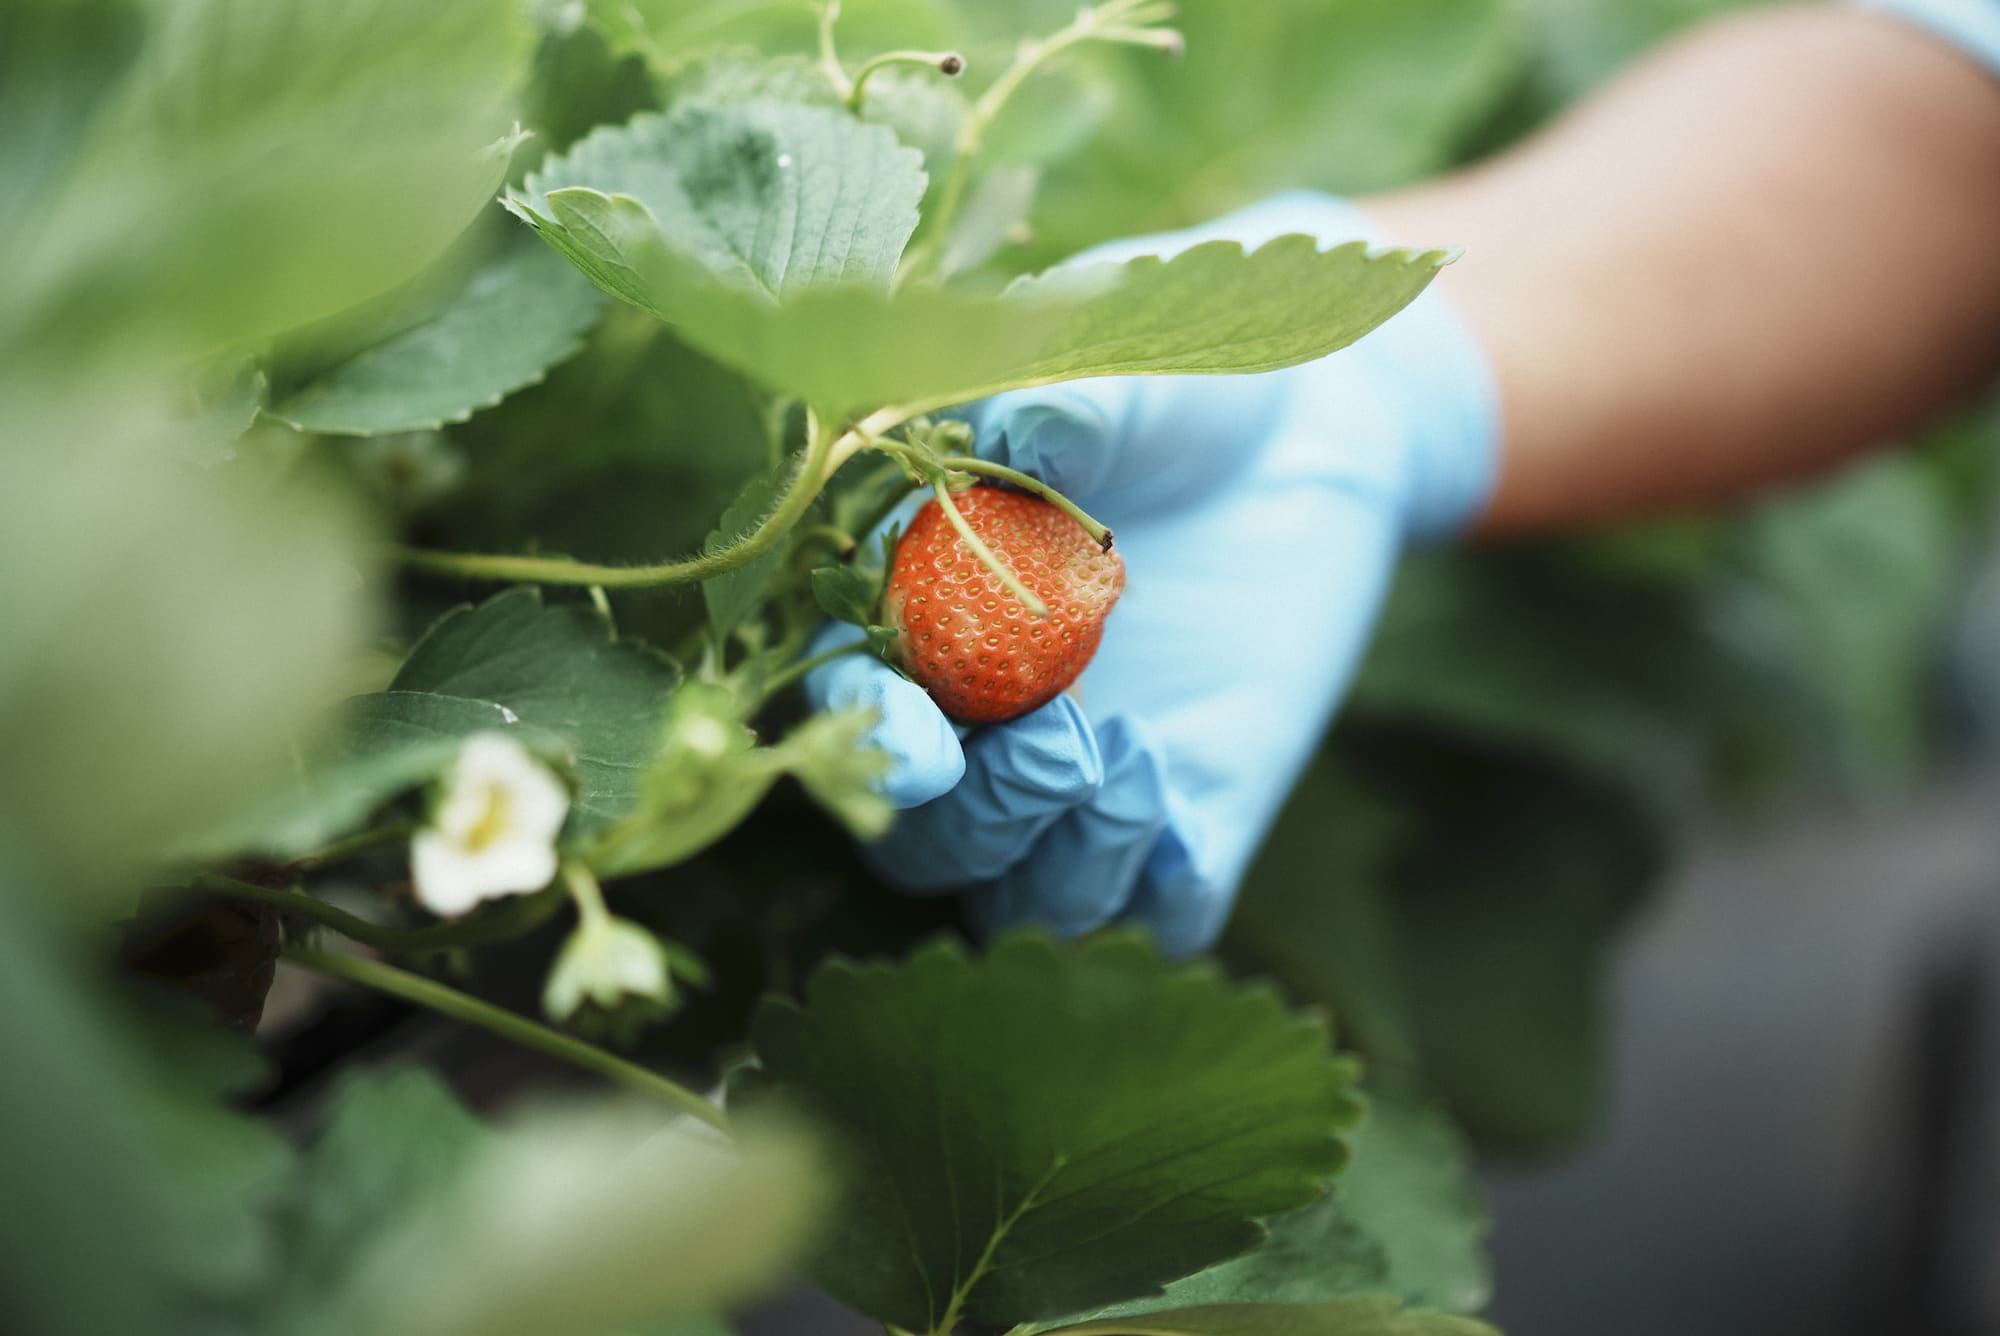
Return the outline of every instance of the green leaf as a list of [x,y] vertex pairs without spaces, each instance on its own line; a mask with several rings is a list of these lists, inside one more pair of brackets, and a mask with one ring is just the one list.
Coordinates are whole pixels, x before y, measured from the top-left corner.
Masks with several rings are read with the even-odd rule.
[[30,331],[41,348],[106,347],[107,330],[158,327],[198,349],[249,342],[352,304],[403,281],[440,253],[498,187],[506,166],[511,93],[525,67],[530,33],[513,0],[448,0],[412,6],[399,0],[301,0],[276,7],[260,0],[193,0],[149,7],[151,22],[137,61],[58,187],[45,197],[15,246],[6,280],[18,290],[0,298],[0,340]]
[[1196,1336],[1497,1336],[1492,1327],[1471,1319],[1424,1312],[1399,1312],[1392,1300],[1363,1298],[1319,1303],[1215,1305],[1152,1313],[1140,1318],[1112,1318],[1053,1329],[1049,1336]]
[[1483,1244],[1488,1221],[1472,1178],[1469,1153],[1462,1135],[1440,1110],[1404,1092],[1376,1086],[1369,1090],[1369,1116],[1353,1137],[1354,1160],[1335,1188],[1334,1203],[1342,1219],[1381,1250],[1384,1278],[1372,1288],[1392,1294],[1409,1307],[1459,1313],[1477,1312],[1490,1298],[1491,1278]]
[[360,435],[401,432],[459,422],[522,387],[540,382],[550,368],[576,354],[601,307],[599,294],[545,247],[512,245],[439,301],[404,317],[372,343],[352,350],[293,389],[269,412],[302,430]]
[[[614,564],[644,563],[699,548],[718,517],[746,482],[769,465],[769,442],[761,399],[735,374],[689,349],[651,318],[619,303],[592,333],[588,352],[556,369],[546,384],[516,395],[452,432],[469,465],[462,486],[425,512],[439,545],[464,550],[543,551]],[[677,644],[706,613],[696,600],[647,599],[647,634],[661,644]]]
[[446,613],[419,641],[386,690],[346,701],[328,742],[287,780],[271,785],[257,800],[175,844],[177,857],[202,860],[250,852],[283,859],[305,854],[354,827],[387,801],[439,775],[469,734],[487,730],[516,731],[527,745],[568,767],[577,785],[570,830],[584,833],[628,811],[639,798],[639,777],[655,753],[662,716],[680,678],[674,663],[640,642],[614,639],[609,624],[594,610],[579,604],[546,605],[537,589],[523,587]]
[[835,565],[815,569],[811,576],[814,595],[819,607],[830,617],[842,622],[866,627],[872,619],[872,612],[880,592],[878,580],[873,580],[851,565]]
[[926,185],[919,154],[898,144],[892,131],[859,122],[839,109],[765,101],[690,105],[666,115],[648,113],[588,136],[528,177],[521,196],[508,195],[509,208],[546,215],[549,192],[576,187],[635,198],[648,212],[666,243],[719,279],[774,300],[831,283],[886,285],[917,222],[916,207]]
[[602,124],[625,121],[636,113],[662,105],[656,79],[641,57],[615,52],[599,30],[588,23],[575,21],[571,13],[543,7],[540,13],[543,31],[531,82],[524,101],[524,120],[549,151],[559,151]]
[[1286,235],[1247,255],[1235,242],[1205,243],[1166,261],[1146,256],[1120,265],[1085,265],[1023,281],[997,299],[917,286],[888,294],[847,286],[808,290],[780,304],[718,281],[672,250],[640,200],[574,188],[555,191],[545,200],[553,218],[521,207],[532,226],[605,289],[676,325],[683,338],[723,362],[837,416],[890,403],[923,412],[1014,388],[1116,374],[1223,374],[1268,371],[1311,360],[1352,343],[1413,300],[1453,255],[1445,251],[1372,251],[1360,241],[1321,251],[1310,236]]
[[[0,12],[0,172],[10,185],[0,196],[0,234],[19,238],[65,175],[95,120],[112,101],[120,81],[137,55],[145,29],[145,15],[136,0],[21,0]],[[0,284],[13,276],[0,275]]]
[[273,1255],[263,1217],[284,1184],[290,1156],[282,1137],[225,1102],[257,1079],[258,1067],[245,1040],[223,1032],[184,1000],[130,995],[101,969],[101,942],[85,943],[61,920],[61,894],[24,876],[9,850],[0,847],[0,1051],[5,1053],[7,1094],[0,1105],[0,1279],[10,1329],[50,1336],[99,1336],[106,1332],[217,1330],[272,1278]]
[[752,811],[783,773],[783,760],[770,748],[756,748],[737,701],[725,688],[693,682],[676,693],[663,719],[658,749],[638,780],[638,802],[629,813],[593,834],[582,854],[595,872],[608,879],[678,864],[723,836]]
[[1368,1117],[1351,1137],[1353,1160],[1328,1195],[1303,1210],[1270,1222],[1270,1237],[1252,1251],[1170,1284],[1158,1297],[1115,1305],[1078,1320],[1143,1317],[1170,1310],[1231,1304],[1299,1304],[1387,1294],[1408,1307],[1461,1313],[1479,1310],[1491,1287],[1481,1240],[1485,1225],[1462,1140],[1444,1115],[1403,1093],[1370,1091]]
[[782,1095],[843,1137],[851,1168],[842,1223],[808,1264],[817,1283],[870,1316],[916,1332],[943,1331],[959,1318],[997,1326],[1056,1316],[1140,1293],[1256,1243],[1263,1231],[1255,1219],[1305,1204],[1346,1158],[1340,1138],[1358,1119],[1351,1066],[1331,1054],[1320,1023],[1287,1014],[1269,992],[1228,985],[1210,967],[1169,965],[1143,940],[1114,936],[1067,948],[1033,935],[1006,938],[977,961],[949,942],[923,949],[901,966],[830,963],[812,977],[804,1006],[767,997],[751,1027],[761,1069],[743,1074],[746,1096]]
[[[720,650],[727,645],[732,632],[758,611],[773,577],[786,561],[786,546],[781,542],[754,560],[701,582],[714,645]],[[715,554],[752,531],[774,508],[786,484],[794,476],[797,464],[789,461],[752,479],[724,512],[704,544],[704,553]]]
[[509,729],[514,723],[507,710],[493,702],[427,693],[390,691],[357,698],[345,704],[329,743],[311,761],[217,823],[175,843],[175,857],[200,863],[248,853],[284,860],[304,855],[356,827],[389,800],[432,779],[448,765],[463,739],[474,732]]
[[799,1244],[825,1196],[812,1147],[788,1127],[751,1126],[732,1147],[663,1119],[652,1107],[604,1106],[542,1111],[489,1134],[433,1076],[407,1070],[351,1078],[330,1126],[312,1155],[294,1228],[295,1264],[311,1283],[294,1287],[291,1310],[306,1333],[368,1331],[387,1336],[608,1336],[633,1330],[713,1332],[709,1313],[767,1284]]
[[[1030,302],[1045,293],[1076,305],[1059,341],[1035,361],[1010,373],[1011,384],[1031,384],[1111,374],[1230,374],[1268,371],[1309,361],[1352,343],[1406,306],[1457,253],[1445,250],[1376,250],[1356,241],[1321,250],[1315,238],[1296,234],[1280,237],[1249,253],[1234,242],[1209,242],[1191,248],[1167,261],[1145,256],[1118,266],[1086,266],[1059,270],[1015,285],[1008,297]],[[1079,300],[1066,295],[1102,284],[1102,293]]]
[[578,785],[571,819],[577,829],[588,829],[624,814],[638,800],[639,776],[658,750],[660,720],[681,676],[673,662],[641,642],[616,639],[604,617],[581,604],[546,604],[536,588],[518,588],[446,614],[425,633],[389,686],[390,693],[416,692],[493,703],[530,728],[563,741],[572,751],[571,770]]

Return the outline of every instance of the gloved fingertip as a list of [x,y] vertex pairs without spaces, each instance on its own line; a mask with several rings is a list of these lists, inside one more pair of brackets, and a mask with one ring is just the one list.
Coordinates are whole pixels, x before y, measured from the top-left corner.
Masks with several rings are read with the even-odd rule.
[[1076,805],[1097,792],[1105,781],[1104,759],[1095,732],[1075,699],[1063,694],[1019,719],[981,731],[970,744],[992,775],[993,789],[1004,799],[1018,799],[1016,805],[1038,807]]
[[903,811],[932,801],[953,789],[965,773],[964,751],[950,723],[924,690],[872,656],[854,656],[831,661],[807,677],[808,698],[819,709],[868,709],[878,717],[863,741],[887,753],[891,762],[877,789],[893,807]]
[[1036,921],[1064,937],[1078,936],[1110,922],[1124,907],[1167,816],[1163,762],[1133,720],[1116,715],[1097,730],[1104,759],[1104,781],[1096,794],[1054,823],[1032,853],[1004,875],[979,907],[982,921],[997,931],[1021,922]]
[[966,409],[965,417],[976,433],[978,454],[1035,476],[1064,492],[1088,494],[1114,448],[1135,389],[1128,378],[1108,378],[1011,391]]
[[964,776],[966,764],[962,747],[949,722],[923,690],[885,667],[884,671],[895,685],[885,685],[878,708],[882,717],[869,736],[891,759],[891,766],[881,782],[880,792],[894,807],[902,811],[925,804],[951,791]]

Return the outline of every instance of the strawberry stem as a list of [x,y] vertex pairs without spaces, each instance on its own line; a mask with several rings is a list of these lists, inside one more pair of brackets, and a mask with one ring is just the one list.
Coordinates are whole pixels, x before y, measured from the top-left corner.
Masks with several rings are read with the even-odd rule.
[[563,558],[456,552],[407,547],[392,548],[395,558],[411,569],[462,579],[554,585],[600,586],[607,589],[647,588],[701,581],[749,563],[787,537],[837,470],[879,436],[917,413],[912,407],[896,406],[876,411],[836,436],[815,414],[808,413],[808,450],[778,506],[748,535],[718,550],[681,560],[641,566],[611,566]]
[[[1178,33],[1153,27],[1173,17],[1174,5],[1163,0],[1105,0],[1097,5],[1082,7],[1067,26],[1043,39],[1022,42],[1013,63],[998,76],[962,119],[955,139],[951,167],[926,218],[926,239],[907,252],[893,282],[898,288],[913,278],[929,278],[936,264],[943,239],[949,237],[990,130],[1010,101],[1033,74],[1066,50],[1095,41],[1148,46],[1177,53],[1183,44]],[[822,64],[831,57],[830,18],[823,44]]]
[[965,71],[965,60],[959,53],[951,51],[896,50],[878,55],[864,63],[853,77],[851,87],[844,98],[849,109],[857,113],[861,110],[867,83],[873,75],[883,68],[895,65],[917,65],[951,77],[956,77]]
[[942,480],[938,478],[932,485],[934,493],[945,515],[961,539],[1006,589],[1036,617],[1045,617],[1050,613],[1047,604],[1023,584],[1011,569],[969,526]]
[[821,665],[851,654],[866,652],[872,648],[865,636],[815,655],[796,660],[774,674],[762,684],[763,696],[766,700]]
[[1047,500],[1072,518],[1107,552],[1113,548],[1113,532],[1056,489],[1041,480],[1013,468],[972,456],[945,456],[936,461],[943,467],[954,471],[981,474],[1002,480]]

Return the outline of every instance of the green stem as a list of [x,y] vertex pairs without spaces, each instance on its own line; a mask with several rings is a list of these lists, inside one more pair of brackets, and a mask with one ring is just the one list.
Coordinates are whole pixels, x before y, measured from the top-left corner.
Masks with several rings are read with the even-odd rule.
[[728,1118],[700,1095],[660,1075],[603,1050],[427,978],[372,960],[289,944],[283,952],[286,959],[322,975],[364,986],[478,1027],[661,1100],[723,1132],[729,1132]]
[[1023,584],[1011,569],[969,526],[943,482],[940,478],[932,483],[933,491],[949,522],[973,553],[1018,601],[1037,617],[1045,617],[1050,612],[1046,603]]
[[816,524],[802,528],[799,532],[799,540],[802,550],[805,545],[815,541],[823,541],[831,545],[838,556],[844,557],[852,553],[858,544],[854,536],[832,524]]
[[407,819],[398,819],[353,834],[294,860],[286,866],[297,871],[312,871],[406,836],[414,830],[415,823]]
[[951,51],[898,50],[881,54],[865,62],[853,77],[851,89],[844,98],[849,111],[860,112],[867,82],[880,69],[895,65],[916,65],[923,66],[949,77],[956,77],[964,72],[966,62],[959,53]]
[[903,487],[892,488],[866,518],[866,523],[857,528],[862,535],[871,535],[881,528],[917,487],[914,483]]
[[869,648],[869,642],[865,639],[852,641],[802,660],[795,661],[769,679],[764,685],[764,695],[766,700],[823,664],[854,653],[865,651]]
[[1108,552],[1113,546],[1113,532],[1095,519],[1056,489],[1044,482],[1013,468],[971,456],[945,456],[936,461],[942,466],[955,471],[975,473],[998,478],[1035,494],[1055,505],[1075,520]]
[[411,548],[396,548],[398,558],[410,568],[470,579],[557,585],[593,585],[608,588],[641,588],[702,581],[751,562],[782,541],[818,496],[838,464],[832,461],[837,442],[815,414],[808,413],[809,441],[807,451],[778,506],[748,535],[721,550],[678,561],[651,565],[619,567],[554,558],[446,552]]
[[595,876],[587,866],[579,862],[565,862],[561,869],[561,879],[577,908],[579,919],[586,923],[606,924],[611,918],[600,886]]
[[838,57],[834,35],[834,28],[839,16],[841,7],[840,0],[823,0],[819,6],[818,27],[819,66],[840,98],[845,102],[855,96],[855,84],[847,75]]
[[299,889],[268,887],[209,872],[195,877],[193,888],[212,894],[259,902],[311,921],[354,941],[397,955],[421,954],[512,939],[523,935],[547,920],[562,903],[562,896],[552,889],[515,899],[473,918],[409,928],[381,924],[338,908]]
[[1066,1157],[1058,1155],[1042,1178],[1033,1185],[1013,1210],[996,1222],[979,1257],[969,1272],[956,1286],[950,1297],[945,1314],[934,1326],[930,1336],[951,1336],[959,1322],[964,1303],[974,1289],[992,1267],[997,1250],[1009,1233],[1036,1204],[1042,1193],[1067,1162]]
[[[1045,39],[1023,42],[1013,63],[989,86],[963,119],[954,142],[952,163],[934,208],[927,213],[927,241],[915,250],[897,277],[898,284],[911,274],[921,274],[935,262],[942,239],[948,237],[971,181],[973,169],[996,119],[1027,80],[1057,55],[1079,44],[1102,38],[1128,43],[1135,40],[1134,27],[1171,17],[1172,7],[1149,0],[1110,0],[1106,4],[1080,9],[1071,23]],[[1151,35],[1137,38],[1148,46],[1161,44]]]
[[615,613],[604,587],[598,585],[590,585],[587,591],[593,607],[604,620],[607,640],[612,643],[616,643],[618,635]]

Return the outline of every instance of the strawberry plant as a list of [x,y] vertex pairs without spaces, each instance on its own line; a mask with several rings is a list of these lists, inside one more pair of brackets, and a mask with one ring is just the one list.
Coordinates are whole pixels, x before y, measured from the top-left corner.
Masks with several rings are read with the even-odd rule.
[[[1467,1147],[1543,1149],[1576,1132],[1593,1084],[1590,992],[1608,940],[1660,860],[1660,816],[1635,800],[1640,764],[1706,777],[1713,761],[1659,743],[1775,754],[1767,701],[1795,695],[1698,633],[1719,603],[1785,588],[1807,646],[1844,628],[1796,552],[1868,529],[1838,498],[1762,526],[1514,554],[1483,576],[1436,557],[1413,569],[1356,704],[1266,856],[1220,962],[1169,962],[1140,936],[969,938],[949,902],[897,897],[854,854],[893,820],[865,713],[807,708],[800,680],[835,656],[880,654],[966,722],[1009,717],[1066,689],[1089,658],[1128,570],[1110,533],[1046,482],[978,458],[955,408],[999,391],[1109,375],[1245,375],[1312,361],[1361,337],[1412,301],[1454,255],[1287,237],[1115,263],[1058,264],[1090,242],[1206,215],[1285,180],[1355,189],[1441,165],[1492,116],[1522,60],[1497,0],[1315,0],[1251,11],[1216,0],[1052,3],[433,0],[25,0],[0,19],[0,212],[14,246],[0,283],[0,556],[0,1038],[10,1094],[0,1101],[0,1290],[26,1331],[724,1332],[727,1312],[794,1272],[890,1333],[1470,1336],[1488,1289]],[[483,1030],[522,1055],[470,1101],[419,1061],[361,1062],[338,1022],[356,989],[449,1021],[410,1053]],[[1437,633],[1527,602],[1533,650],[1466,666]],[[1575,639],[1579,606],[1623,617],[1645,602],[1661,646],[1636,670]],[[1901,557],[1892,606],[1943,583],[1943,539]],[[1543,867],[1498,833],[1535,820],[1582,831]],[[554,1071],[588,1074],[591,1096],[497,1108]],[[309,1016],[248,1040],[276,974]],[[1935,501],[1915,471],[1863,482],[1924,519]],[[1580,683],[1553,720],[1528,667],[1555,659]],[[1895,735],[1868,677],[1827,691]],[[1473,836],[1447,849],[1423,825],[1449,807]]]

